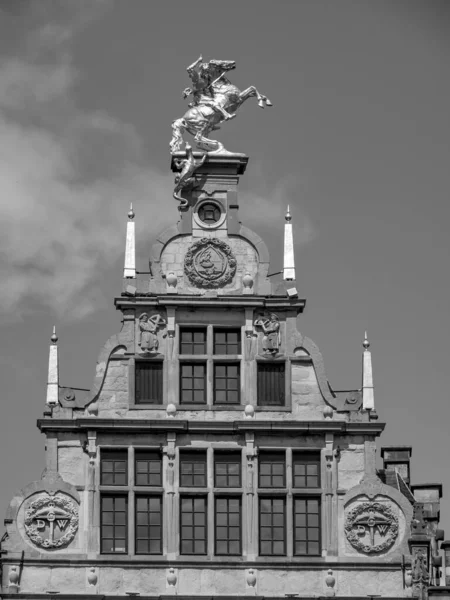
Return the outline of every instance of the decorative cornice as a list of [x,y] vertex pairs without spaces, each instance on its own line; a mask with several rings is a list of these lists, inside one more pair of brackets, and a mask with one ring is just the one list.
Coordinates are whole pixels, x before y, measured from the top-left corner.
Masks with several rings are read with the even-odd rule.
[[228,296],[206,297],[199,292],[199,295],[169,295],[165,296],[152,294],[143,296],[123,296],[114,298],[114,303],[117,309],[128,309],[140,306],[162,307],[169,306],[190,306],[209,307],[213,308],[220,307],[231,307],[244,308],[248,307],[261,308],[265,308],[268,310],[296,310],[298,314],[304,311],[306,300],[297,298],[289,299],[287,297],[245,296]]
[[141,433],[155,431],[178,431],[201,432],[209,431],[240,432],[262,431],[283,433],[287,431],[308,434],[331,433],[346,435],[353,434],[377,436],[383,432],[386,424],[376,422],[354,423],[327,421],[280,421],[276,420],[254,421],[243,420],[237,421],[219,421],[213,422],[209,421],[177,420],[122,419],[109,419],[90,417],[91,418],[65,419],[38,419],[37,424],[41,431],[78,431],[97,430],[123,432],[137,431]]

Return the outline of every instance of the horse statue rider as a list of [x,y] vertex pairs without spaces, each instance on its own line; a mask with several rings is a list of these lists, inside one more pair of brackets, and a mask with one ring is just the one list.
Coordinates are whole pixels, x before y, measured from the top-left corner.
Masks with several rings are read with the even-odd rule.
[[258,91],[253,85],[241,92],[226,76],[227,71],[235,69],[236,65],[235,61],[211,60],[203,64],[201,55],[194,63],[187,67],[187,71],[192,83],[192,88],[188,87],[183,92],[184,99],[192,94],[193,100],[189,105],[189,109],[182,118],[176,119],[172,125],[173,134],[170,146],[172,154],[182,149],[184,131],[188,131],[193,136],[198,148],[207,152],[221,152],[225,150],[221,143],[208,137],[209,133],[220,128],[219,124],[235,117],[237,109],[250,97],[256,97],[261,108],[272,105],[269,99]]

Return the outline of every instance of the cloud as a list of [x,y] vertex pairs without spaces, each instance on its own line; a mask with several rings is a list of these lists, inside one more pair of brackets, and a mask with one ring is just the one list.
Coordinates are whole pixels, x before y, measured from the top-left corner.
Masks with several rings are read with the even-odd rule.
[[[79,111],[73,100],[73,87],[76,83],[77,73],[71,61],[69,42],[73,36],[68,26],[44,26],[30,35],[25,55],[5,58],[0,64],[0,232],[0,319],[21,318],[37,309],[51,308],[58,317],[81,318],[95,310],[96,304],[103,299],[100,274],[119,260],[124,247],[126,215],[130,201],[134,203],[140,221],[148,224],[146,232],[150,236],[166,226],[177,213],[160,210],[162,198],[171,196],[172,178],[146,166],[139,137],[132,126],[121,122],[106,113]],[[60,58],[51,63],[48,59],[51,49],[64,50],[53,53]]]
[[262,180],[264,191],[255,193],[251,192],[240,193],[240,215],[243,223],[251,228],[256,227],[264,233],[278,229],[282,236],[286,210],[289,204],[292,217],[294,244],[298,246],[311,242],[316,236],[316,230],[312,222],[300,205],[299,198],[300,193],[303,188],[302,181],[296,176],[289,176],[275,183],[273,189],[265,183],[263,175],[261,172],[258,179]]

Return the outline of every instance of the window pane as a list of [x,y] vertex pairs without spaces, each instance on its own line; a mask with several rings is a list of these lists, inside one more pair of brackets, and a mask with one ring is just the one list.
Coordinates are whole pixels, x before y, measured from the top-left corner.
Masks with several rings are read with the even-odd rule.
[[180,402],[184,404],[193,403],[206,403],[206,364],[202,363],[198,364],[193,363],[191,364],[181,363],[180,374]]
[[271,453],[265,452],[261,452],[259,456],[259,487],[264,488],[271,488],[275,487],[280,488],[285,488],[285,473],[286,469],[285,456],[284,452]]
[[319,499],[315,498],[300,498],[298,497],[294,499],[294,552],[298,555],[317,555],[321,553],[320,546],[321,533],[320,520],[320,508]]
[[151,486],[162,486],[162,461],[160,453],[156,451],[136,451],[135,458],[136,485]]
[[202,497],[181,497],[181,523],[183,524],[186,520],[193,521],[197,524],[193,527],[186,527],[182,525],[180,534],[181,538],[181,554],[204,554],[206,549],[206,498]]
[[136,496],[136,552],[139,554],[162,554],[162,530],[161,526],[162,518],[162,500],[161,496]]
[[127,525],[128,521],[127,506],[127,496],[107,496],[105,495],[101,497],[101,553],[127,553]]
[[214,329],[214,354],[219,355],[234,355],[241,354],[241,331],[238,327],[234,329]]
[[265,364],[258,363],[257,372],[257,384],[258,406],[284,406],[285,402],[285,367],[284,363]]
[[293,459],[293,483],[294,487],[316,488],[320,487],[320,452],[294,452]]
[[215,553],[218,555],[222,554],[229,555],[241,554],[241,501],[239,497],[233,498],[215,498]]
[[149,361],[135,361],[135,400],[136,404],[143,403],[162,404],[163,400],[163,361]]
[[180,354],[193,355],[206,354],[206,329],[192,328],[184,328],[180,328]]
[[214,452],[215,474],[215,487],[241,487],[241,452]]
[[216,363],[214,366],[214,404],[239,404],[240,400],[239,396],[240,384],[240,368],[238,364],[220,364]]
[[285,555],[285,498],[260,498],[260,555]]
[[101,451],[101,485],[127,485],[128,483],[127,467],[128,461],[128,454],[127,450],[110,450],[106,449]]
[[201,451],[195,452],[186,452],[182,451],[180,454],[180,472],[181,476],[180,481],[181,486],[194,487],[206,487],[206,452]]

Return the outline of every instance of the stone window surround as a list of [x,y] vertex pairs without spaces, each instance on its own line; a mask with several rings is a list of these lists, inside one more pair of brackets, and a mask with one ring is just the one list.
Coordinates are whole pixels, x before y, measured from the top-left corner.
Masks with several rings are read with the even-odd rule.
[[[178,546],[172,558],[179,560],[187,559],[192,562],[202,562],[206,559],[213,560],[246,562],[251,546],[259,549],[259,498],[264,497],[285,497],[286,531],[286,554],[282,556],[259,555],[258,549],[253,561],[281,563],[287,560],[300,563],[305,560],[320,559],[323,555],[294,555],[294,498],[317,498],[319,502],[321,538],[319,542],[321,549],[325,547],[325,510],[322,509],[326,488],[293,488],[293,454],[301,452],[308,453],[320,451],[319,447],[313,447],[257,446],[254,461],[255,472],[259,475],[258,458],[259,452],[286,452],[286,487],[281,489],[273,488],[258,488],[257,483],[257,475],[253,494],[254,528],[252,542],[247,539],[249,509],[246,498],[248,494],[248,481],[243,476],[240,488],[215,488],[214,483],[214,453],[241,452],[241,473],[247,473],[247,456],[244,448],[234,442],[226,445],[213,443],[207,446],[176,446],[175,472],[179,473],[180,450],[207,450],[207,486],[198,489],[175,486],[175,513],[176,529],[179,527],[180,508],[179,501],[180,496],[201,495],[207,497],[207,553],[203,555],[182,555]],[[134,485],[135,451],[163,451],[163,470],[166,471],[166,460],[162,446],[124,445],[119,448],[128,450],[128,486],[102,486],[97,474],[97,488],[99,492],[97,502],[97,510],[100,517],[100,499],[102,494],[128,494],[128,536],[127,553],[120,555],[139,559],[150,558],[166,560],[167,537],[166,510],[167,496],[166,483],[163,478],[163,486],[147,488]],[[135,498],[137,494],[162,497],[163,531],[163,553],[158,555],[135,554]],[[216,556],[214,552],[215,544],[215,498],[220,496],[241,497],[242,514],[241,519],[241,544],[242,554],[238,556]],[[118,446],[104,445],[99,449],[112,449],[119,450]],[[179,530],[175,535],[175,539],[179,539]]]

